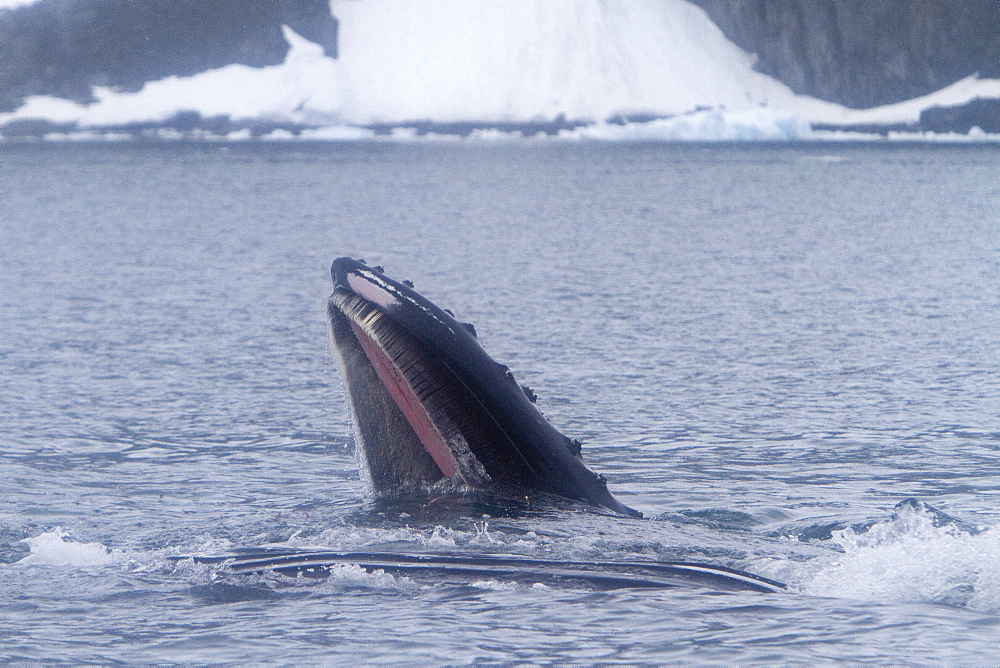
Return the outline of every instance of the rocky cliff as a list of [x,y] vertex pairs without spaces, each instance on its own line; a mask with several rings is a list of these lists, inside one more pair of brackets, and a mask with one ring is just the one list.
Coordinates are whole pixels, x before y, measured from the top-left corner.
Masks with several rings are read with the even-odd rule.
[[188,75],[234,63],[260,67],[280,63],[289,49],[280,29],[284,23],[311,41],[321,44],[331,56],[336,54],[337,25],[325,0],[48,0],[13,10],[0,10],[0,111],[11,111],[28,95],[46,94],[87,102],[92,101],[92,85],[113,86],[136,91],[147,81],[173,75]]
[[795,91],[860,109],[901,101],[929,93],[977,72],[984,78],[1000,78],[1000,0],[690,0],[704,9],[730,40],[758,57],[756,69],[779,79]]

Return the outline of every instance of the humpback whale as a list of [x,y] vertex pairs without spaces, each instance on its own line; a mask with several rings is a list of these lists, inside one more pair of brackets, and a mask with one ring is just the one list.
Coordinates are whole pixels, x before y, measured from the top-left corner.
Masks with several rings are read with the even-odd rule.
[[196,563],[221,565],[233,574],[258,574],[274,572],[289,576],[325,577],[339,565],[355,565],[369,572],[379,571],[412,577],[429,576],[438,580],[452,578],[462,583],[474,578],[498,578],[529,583],[580,584],[598,589],[651,588],[658,589],[692,585],[727,591],[783,592],[788,588],[785,584],[754,574],[718,565],[686,562],[629,561],[615,560],[574,561],[534,558],[522,555],[494,554],[477,555],[444,553],[354,552],[259,548],[227,555],[171,556],[171,560],[193,559]]
[[627,516],[641,517],[641,513],[622,504],[609,491],[604,477],[591,471],[583,461],[579,442],[566,436],[551,425],[534,403],[534,392],[518,384],[508,367],[494,360],[479,342],[473,325],[459,321],[413,289],[412,283],[390,279],[381,268],[344,256],[333,261],[331,271],[334,289],[327,306],[332,344],[338,358],[353,417],[362,467],[375,494],[387,496],[420,490],[497,490],[519,498],[552,495],[599,506]]
[[[390,498],[411,492],[430,493],[475,490],[498,491],[499,498],[559,497],[604,508],[631,518],[642,514],[618,502],[608,490],[605,481],[583,463],[579,443],[556,430],[535,406],[533,392],[517,384],[508,368],[494,360],[479,343],[472,325],[460,322],[414,290],[411,283],[392,280],[381,269],[350,258],[338,258],[331,267],[334,290],[327,303],[330,330],[356,427],[359,457],[375,493]],[[351,564],[364,570],[461,583],[486,577],[529,583],[581,585],[597,589],[664,588],[691,585],[726,591],[783,592],[785,584],[750,573],[714,564],[641,560],[560,560],[513,554],[473,554],[435,551],[414,553],[258,547],[220,555],[179,555],[167,557],[175,561],[190,559],[237,575],[278,573],[286,576],[325,577],[340,565]]]

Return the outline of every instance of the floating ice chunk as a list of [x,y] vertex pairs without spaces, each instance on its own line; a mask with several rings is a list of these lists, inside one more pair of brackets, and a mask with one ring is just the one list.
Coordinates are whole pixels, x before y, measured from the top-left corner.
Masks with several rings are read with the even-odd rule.
[[300,135],[300,139],[313,140],[336,141],[354,141],[372,139],[375,135],[374,131],[364,128],[352,126],[338,125],[330,125],[328,126],[303,130]]
[[704,111],[671,118],[659,119],[646,122],[617,124],[599,123],[559,132],[558,137],[564,139],[585,139],[615,141],[735,141],[794,140],[811,139],[812,131],[808,123],[798,114],[765,108],[760,108],[741,112]]

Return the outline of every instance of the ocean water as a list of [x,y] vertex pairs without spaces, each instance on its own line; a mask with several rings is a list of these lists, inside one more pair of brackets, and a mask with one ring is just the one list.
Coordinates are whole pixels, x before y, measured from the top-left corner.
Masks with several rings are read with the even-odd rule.
[[[686,145],[505,143],[187,144],[0,144],[0,662],[308,663],[991,663],[1000,639],[1000,152],[991,146],[863,145]],[[358,475],[346,407],[327,340],[324,309],[332,257],[361,256],[476,326],[485,348],[539,394],[539,406],[559,429],[584,441],[585,459],[644,521],[564,508],[515,518],[431,505],[390,506],[370,500]],[[168,557],[264,545],[415,551],[501,552],[558,558],[688,559],[742,568],[789,583],[788,594],[724,593],[698,588],[603,591],[492,580],[456,582],[339,568],[326,580],[241,575]]]

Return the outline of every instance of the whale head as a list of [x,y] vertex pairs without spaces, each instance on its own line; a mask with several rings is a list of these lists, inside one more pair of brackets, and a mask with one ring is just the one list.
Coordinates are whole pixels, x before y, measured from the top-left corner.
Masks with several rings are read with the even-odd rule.
[[380,495],[439,487],[499,490],[520,496],[553,495],[594,504],[632,517],[641,515],[615,500],[603,478],[586,467],[581,456],[579,443],[556,430],[535,406],[533,393],[517,383],[509,369],[492,358],[480,344],[471,325],[461,322],[413,289],[411,284],[390,279],[382,269],[351,258],[337,258],[331,268],[334,290],[328,301],[329,328],[353,414],[360,459],[372,489]]

